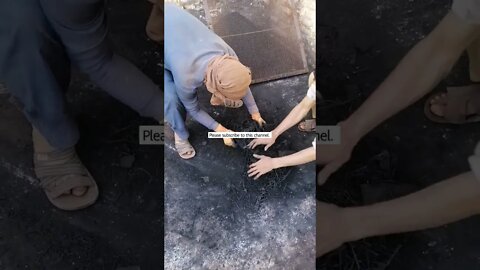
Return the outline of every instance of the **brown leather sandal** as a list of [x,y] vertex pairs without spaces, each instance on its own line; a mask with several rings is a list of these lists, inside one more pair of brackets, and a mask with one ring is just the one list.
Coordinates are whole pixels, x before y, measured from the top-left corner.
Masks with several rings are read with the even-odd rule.
[[480,84],[471,84],[473,85],[458,87],[449,87],[445,93],[446,97],[445,110],[444,116],[440,116],[432,112],[431,107],[434,103],[432,102],[443,93],[437,93],[430,96],[425,103],[424,110],[426,117],[432,121],[437,123],[458,124],[462,124],[480,122],[480,110],[474,113],[468,113],[468,106],[473,102],[480,105]]
[[316,126],[316,119],[307,119],[307,120],[300,122],[297,127],[298,127],[299,130],[303,132],[315,132]]

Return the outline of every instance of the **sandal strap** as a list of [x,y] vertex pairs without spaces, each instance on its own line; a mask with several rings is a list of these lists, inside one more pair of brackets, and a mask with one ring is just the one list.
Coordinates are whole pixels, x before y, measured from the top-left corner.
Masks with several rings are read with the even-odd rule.
[[316,119],[308,119],[304,121],[305,123],[305,128],[308,129],[314,130],[316,127]]
[[181,140],[183,141],[177,141],[176,140],[175,145],[177,152],[181,154],[181,155],[186,153],[187,152],[194,151],[194,149],[192,145],[187,141]]
[[78,164],[70,163],[69,164],[46,166],[36,165],[35,168],[35,172],[38,178],[42,179],[41,180],[49,178],[67,175],[75,175],[84,176],[88,175],[88,174],[85,168],[82,164]]
[[467,111],[469,102],[475,98],[480,98],[480,86],[476,85],[469,85],[471,86],[457,87],[449,87],[447,90],[447,99],[446,110],[444,118],[448,121],[458,123],[465,122],[468,116]]
[[61,196],[66,193],[69,193],[72,189],[80,187],[87,187],[89,188],[94,186],[94,181],[87,176],[71,175],[66,175],[59,177],[49,177],[42,181],[42,187],[47,195],[51,198],[57,198]]
[[34,156],[35,172],[38,178],[42,181],[42,185],[49,185],[52,180],[56,181],[55,179],[62,176],[69,175],[88,176],[88,172],[78,157],[74,149],[70,148],[65,150],[59,151],[55,151],[47,153],[35,153]]
[[[298,125],[298,127],[301,131],[312,132],[310,131],[315,131],[316,127],[316,119],[309,119],[305,120]],[[300,126],[303,122],[303,128],[300,128]]]

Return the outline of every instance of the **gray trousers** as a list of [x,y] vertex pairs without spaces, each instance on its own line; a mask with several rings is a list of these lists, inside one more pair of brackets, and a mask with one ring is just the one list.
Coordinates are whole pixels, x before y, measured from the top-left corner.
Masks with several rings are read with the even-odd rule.
[[185,107],[178,96],[172,73],[169,70],[165,69],[164,74],[165,108],[164,115],[165,113],[165,118],[168,123],[174,131],[181,139],[186,140],[189,138],[189,132],[187,128],[185,123],[187,115],[187,112]]
[[112,96],[144,116],[163,121],[163,93],[153,82],[128,61],[112,52],[107,41],[107,28],[103,0],[0,0],[0,81],[4,82],[28,119],[53,146],[60,149],[71,147],[77,143],[79,135],[77,128],[66,110],[65,93],[70,81],[70,68],[73,64],[81,71],[87,74],[93,82]]

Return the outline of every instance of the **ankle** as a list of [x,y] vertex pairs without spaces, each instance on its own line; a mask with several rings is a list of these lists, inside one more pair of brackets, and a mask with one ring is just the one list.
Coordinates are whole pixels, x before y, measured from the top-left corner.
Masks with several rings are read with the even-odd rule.
[[177,133],[174,133],[174,136],[175,142],[179,142],[188,141],[188,139],[183,139],[180,137],[179,136]]
[[49,153],[57,151],[57,149],[54,149],[56,148],[50,145],[50,144],[42,134],[35,128],[33,128],[32,133],[32,138],[34,150],[37,153]]

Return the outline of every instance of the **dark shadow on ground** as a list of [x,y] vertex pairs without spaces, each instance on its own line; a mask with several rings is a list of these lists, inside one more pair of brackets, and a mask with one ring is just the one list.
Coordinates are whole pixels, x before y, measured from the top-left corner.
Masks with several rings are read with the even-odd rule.
[[[386,1],[368,0],[364,1],[317,1],[318,86],[327,101],[317,104],[320,124],[334,124],[346,117],[356,109],[389,73],[411,47],[431,30],[447,12],[451,1],[422,0],[418,1]],[[343,205],[360,205],[392,198],[415,191],[444,179],[469,170],[467,159],[473,152],[473,148],[480,139],[480,124],[459,126],[439,125],[428,121],[423,114],[424,98],[417,103],[381,125],[365,138],[358,146],[351,161],[332,177],[328,183],[317,190],[317,197],[322,200]],[[479,217],[436,229],[394,236],[373,238],[349,244],[317,260],[317,269],[359,269],[363,270],[374,269],[435,269],[439,270],[462,269],[478,269],[480,265],[478,255],[480,248]],[[442,90],[447,85],[460,85],[468,82],[468,69],[464,56],[450,75],[436,90]]]
[[[70,107],[81,128],[82,138],[77,148],[80,156],[99,184],[101,195],[97,204],[88,209],[73,213],[62,212],[53,208],[45,197],[34,176],[32,166],[31,128],[23,116],[14,106],[9,104],[7,96],[0,96],[0,177],[2,184],[0,191],[0,269],[86,269],[114,269],[130,266],[138,266],[142,269],[162,269],[163,258],[163,147],[138,146],[138,126],[144,124],[155,124],[152,120],[141,118],[134,112],[117,102],[97,88],[86,78],[80,74],[74,74],[68,95]],[[118,0],[108,2],[108,12],[112,42],[118,53],[130,59],[158,84],[162,85],[163,47],[154,45],[145,35],[145,24],[150,11],[148,1]]]

